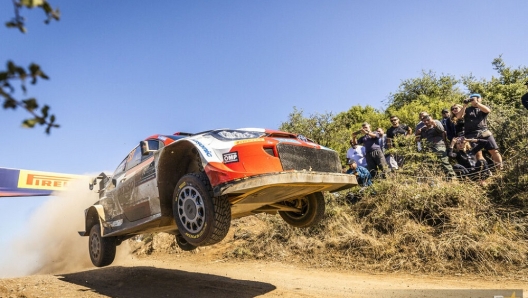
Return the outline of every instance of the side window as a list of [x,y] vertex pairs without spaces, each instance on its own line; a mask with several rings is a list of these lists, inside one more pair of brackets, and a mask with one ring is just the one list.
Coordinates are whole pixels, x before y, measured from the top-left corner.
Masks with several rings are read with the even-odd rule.
[[126,171],[127,171],[137,165],[141,162],[141,150],[139,146],[135,148],[133,152],[132,151],[127,159],[126,167]]
[[119,165],[114,172],[113,175],[114,176],[118,175],[124,171],[126,162],[127,159],[125,158]]

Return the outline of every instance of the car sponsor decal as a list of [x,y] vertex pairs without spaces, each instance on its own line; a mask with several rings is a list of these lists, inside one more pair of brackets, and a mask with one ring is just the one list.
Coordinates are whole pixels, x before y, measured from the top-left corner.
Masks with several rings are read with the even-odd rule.
[[239,162],[238,153],[236,150],[235,152],[231,152],[225,153],[222,155],[224,164],[232,163],[235,162]]
[[213,156],[210,150],[208,150],[206,146],[201,143],[201,142],[197,140],[193,140],[204,152],[207,157],[211,157]]
[[252,138],[254,139],[249,139],[239,140],[234,142],[235,145],[246,143],[255,142],[259,142],[264,141],[264,138]]
[[188,233],[187,231],[185,234],[186,236],[193,239],[196,239],[202,236],[205,231],[207,227],[207,223],[205,223],[204,226],[200,232],[201,233],[196,234],[196,235]]
[[139,185],[140,185],[146,182],[155,178],[156,177],[155,164],[154,162],[151,162],[148,166],[144,168],[139,181],[138,184]]
[[186,187],[186,182],[183,182],[183,183],[179,185],[178,189],[182,189],[185,185]]
[[76,179],[84,177],[83,176],[75,175],[53,173],[45,172],[41,172],[25,170],[20,170],[18,182],[18,188],[32,189],[53,190],[65,190],[69,182]]

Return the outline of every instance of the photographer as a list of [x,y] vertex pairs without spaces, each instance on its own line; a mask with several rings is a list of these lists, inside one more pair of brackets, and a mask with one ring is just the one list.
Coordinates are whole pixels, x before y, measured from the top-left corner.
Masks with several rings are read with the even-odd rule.
[[456,177],[447,155],[446,148],[444,140],[444,129],[440,121],[432,119],[432,116],[427,115],[422,118],[423,126],[417,130],[417,134],[419,133],[421,137],[421,140],[425,140],[430,149],[438,158],[441,162],[442,169],[449,179]]
[[[387,169],[386,161],[380,145],[380,135],[376,132],[372,132],[370,128],[370,124],[366,122],[362,124],[361,130],[354,132],[352,136],[352,140],[353,142],[364,146],[366,155],[367,167],[371,174],[374,179],[377,175],[378,171],[380,171],[384,174]],[[357,134],[363,134],[363,136],[356,140]]]
[[[464,137],[467,139],[483,139],[487,141],[483,148],[489,152],[496,166],[500,169],[502,169],[502,158],[498,150],[498,146],[492,134],[487,125],[487,117],[491,110],[490,108],[482,104],[482,99],[480,95],[476,93],[471,95],[463,101],[464,104],[461,110],[457,112],[456,117],[460,120],[463,116],[464,122]],[[481,150],[476,153],[477,159],[481,160],[483,157]]]

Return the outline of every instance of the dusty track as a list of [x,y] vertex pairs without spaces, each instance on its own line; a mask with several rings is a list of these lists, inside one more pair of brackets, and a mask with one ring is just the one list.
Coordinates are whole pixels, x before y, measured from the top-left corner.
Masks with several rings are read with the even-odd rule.
[[482,292],[482,289],[524,289],[528,294],[528,284],[512,280],[462,276],[440,277],[391,274],[377,274],[305,268],[301,265],[288,265],[279,263],[259,262],[227,262],[200,253],[195,255],[184,257],[172,254],[163,254],[140,258],[129,258],[109,267],[56,275],[38,275],[0,280],[0,297],[166,297],[381,297],[492,297],[497,294],[502,294],[506,297],[510,297],[511,293]]

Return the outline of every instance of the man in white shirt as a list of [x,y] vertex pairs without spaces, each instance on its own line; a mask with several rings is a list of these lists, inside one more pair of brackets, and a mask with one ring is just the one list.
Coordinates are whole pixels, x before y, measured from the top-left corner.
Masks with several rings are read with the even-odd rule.
[[348,149],[347,154],[347,161],[349,160],[353,160],[357,163],[356,164],[363,167],[367,167],[367,165],[365,155],[365,150],[364,146],[358,145],[351,140],[350,141],[351,148]]

